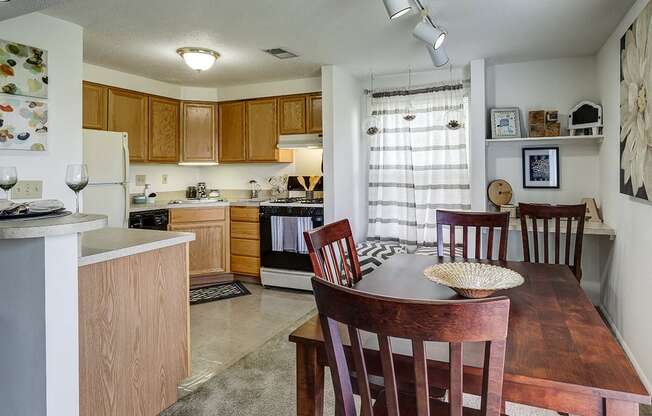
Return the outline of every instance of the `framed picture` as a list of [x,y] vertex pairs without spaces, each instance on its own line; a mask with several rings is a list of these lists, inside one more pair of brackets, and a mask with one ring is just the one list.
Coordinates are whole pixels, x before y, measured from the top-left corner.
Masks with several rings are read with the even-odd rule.
[[548,147],[544,148],[523,148],[523,188],[560,188],[559,148],[555,147]]
[[505,108],[503,109],[492,109],[491,112],[492,136],[493,139],[504,138],[518,138],[522,137],[521,133],[520,112],[520,108]]
[[34,47],[0,39],[0,92],[7,94],[44,98],[48,98],[48,56],[47,51]]
[[34,98],[2,94],[0,94],[0,150],[21,150],[42,151],[46,150],[48,133],[48,108],[47,101]]
[[642,37],[641,33],[647,33],[648,28],[652,22],[652,3],[648,3],[631,27],[626,32],[621,39],[620,46],[620,116],[620,166],[619,171],[620,193],[648,201],[652,200],[652,158],[650,154],[652,149],[649,145],[652,141],[652,132],[646,126],[647,115],[652,104],[651,97],[647,91],[648,69],[641,71],[640,63],[650,62],[652,51],[647,45],[647,39]]

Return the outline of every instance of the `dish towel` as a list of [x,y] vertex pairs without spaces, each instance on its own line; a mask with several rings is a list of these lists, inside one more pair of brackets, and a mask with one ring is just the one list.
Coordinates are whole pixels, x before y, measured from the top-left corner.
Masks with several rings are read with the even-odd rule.
[[298,242],[297,251],[300,253],[305,254],[309,253],[307,247],[303,233],[312,229],[313,229],[312,217],[297,217],[297,232]]
[[298,217],[282,217],[283,225],[283,231],[282,236],[283,245],[282,249],[283,251],[296,253],[298,244],[297,235],[297,229]]
[[283,229],[284,231],[283,222],[284,217],[276,216],[271,216],[271,226],[272,248],[273,251],[282,252],[283,250]]

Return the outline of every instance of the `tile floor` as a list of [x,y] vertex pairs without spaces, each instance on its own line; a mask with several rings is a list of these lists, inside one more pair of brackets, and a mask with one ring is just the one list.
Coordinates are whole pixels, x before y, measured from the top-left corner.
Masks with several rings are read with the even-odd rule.
[[179,386],[179,397],[182,397],[198,388],[203,383],[260,346],[303,316],[315,309],[314,299],[312,293],[262,287],[254,284],[245,284],[251,295],[190,306],[190,313],[192,368],[192,375]]

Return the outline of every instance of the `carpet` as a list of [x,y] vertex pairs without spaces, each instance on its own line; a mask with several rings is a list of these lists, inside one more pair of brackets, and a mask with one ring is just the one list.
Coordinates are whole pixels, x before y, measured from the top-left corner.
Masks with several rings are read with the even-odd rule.
[[[275,336],[257,350],[246,356],[227,369],[210,379],[193,393],[186,396],[160,415],[164,416],[294,416],[296,412],[295,387],[295,352],[294,345],[288,341],[288,336],[293,330],[311,316],[306,316]],[[557,413],[521,405],[507,404],[507,414],[513,416],[558,416]],[[334,415],[334,399],[330,375],[326,372],[325,415]],[[465,404],[470,407],[479,408],[479,400],[476,396],[465,395]]]
[[228,283],[224,283],[190,290],[190,303],[191,305],[209,302],[243,296],[250,294],[249,290],[239,281]]

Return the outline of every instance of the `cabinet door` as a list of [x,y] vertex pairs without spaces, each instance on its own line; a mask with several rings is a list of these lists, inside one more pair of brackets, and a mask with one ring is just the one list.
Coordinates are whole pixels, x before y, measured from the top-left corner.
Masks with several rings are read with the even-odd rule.
[[306,133],[306,96],[288,96],[278,98],[279,126],[279,130],[280,134],[302,134]]
[[224,103],[219,104],[219,130],[218,135],[219,139],[219,158],[220,162],[241,162],[246,161],[246,133],[245,129],[246,117],[246,107],[244,101]]
[[105,86],[84,82],[83,83],[83,128],[89,129],[106,130],[107,128],[107,89]]
[[188,162],[217,162],[216,118],[216,105],[211,103],[184,102],[182,105],[183,111],[182,126],[182,155],[181,160]]
[[251,161],[278,161],[278,151],[277,147],[278,141],[277,110],[277,100],[273,98],[271,99],[259,99],[247,101],[247,159]]
[[321,95],[310,95],[307,99],[307,133],[322,133],[322,99]]
[[160,97],[149,97],[149,127],[148,160],[152,162],[176,163],[179,159],[180,107],[179,101]]
[[130,161],[135,162],[147,162],[148,122],[148,98],[146,95],[130,91],[122,90],[108,87],[108,131],[127,132],[130,157]]
[[220,273],[230,272],[230,254],[227,222],[223,221],[221,222],[197,223],[185,223],[169,224],[168,228],[171,231],[190,232],[195,234],[195,240],[190,242],[189,247],[189,271],[191,277],[198,276],[202,276]]

